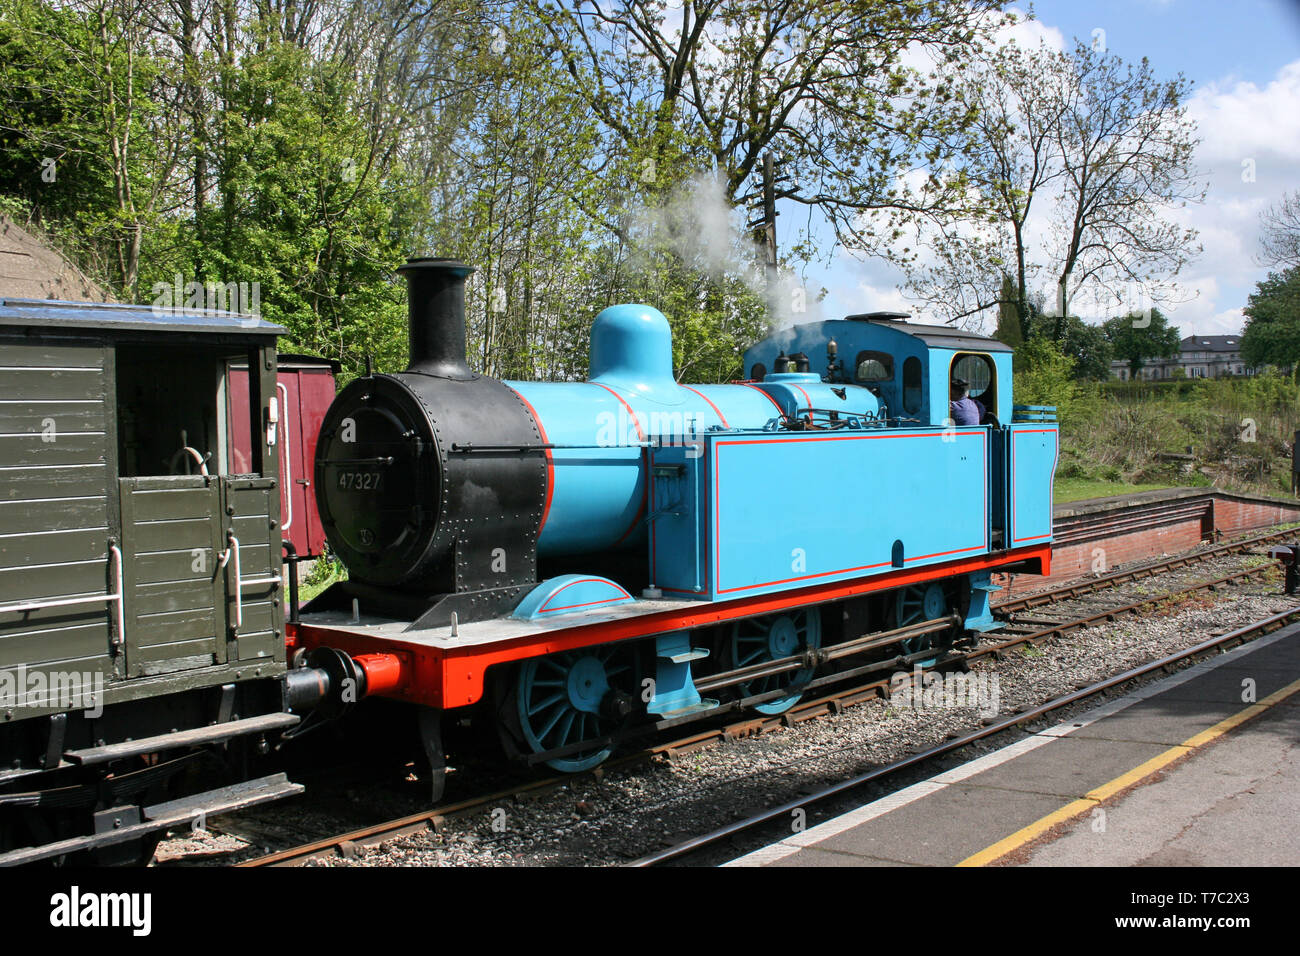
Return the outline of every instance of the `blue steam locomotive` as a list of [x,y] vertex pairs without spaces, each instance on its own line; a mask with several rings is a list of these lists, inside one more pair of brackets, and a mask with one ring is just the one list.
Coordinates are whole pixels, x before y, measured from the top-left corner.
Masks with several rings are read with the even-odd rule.
[[[596,766],[626,736],[732,708],[779,714],[825,681],[936,659],[946,647],[994,625],[988,606],[993,572],[1050,573],[1052,484],[1059,438],[1052,411],[1013,405],[1011,350],[995,340],[960,330],[914,324],[901,314],[873,313],[781,329],[745,352],[747,380],[724,385],[685,385],[674,380],[669,324],[648,305],[619,305],[600,312],[592,326],[588,382],[502,382],[473,372],[465,360],[464,283],[472,268],[446,259],[408,261],[410,364],[405,373],[361,377],[340,392],[322,424],[315,468],[317,502],[331,546],[350,572],[286,625],[289,652],[324,678],[322,714],[336,714],[366,695],[401,700],[416,709],[436,782],[443,759],[441,717],[470,707],[487,712],[513,756],[571,772]],[[949,416],[950,381],[964,379],[987,412],[980,425],[956,426]]]

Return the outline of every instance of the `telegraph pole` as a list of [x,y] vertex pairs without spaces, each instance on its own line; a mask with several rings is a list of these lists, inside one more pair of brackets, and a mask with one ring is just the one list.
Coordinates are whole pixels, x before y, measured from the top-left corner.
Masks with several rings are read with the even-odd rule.
[[776,209],[777,192],[776,187],[775,162],[771,150],[764,153],[762,165],[762,185],[758,204],[762,213],[759,218],[749,223],[749,227],[755,230],[755,239],[761,248],[760,255],[765,270],[767,306],[770,315],[778,284],[776,226],[776,218],[779,214]]
[[766,272],[769,302],[776,291],[777,281],[777,255],[776,232],[776,206],[774,160],[770,150],[764,154],[763,167],[763,194],[764,246],[766,261]]

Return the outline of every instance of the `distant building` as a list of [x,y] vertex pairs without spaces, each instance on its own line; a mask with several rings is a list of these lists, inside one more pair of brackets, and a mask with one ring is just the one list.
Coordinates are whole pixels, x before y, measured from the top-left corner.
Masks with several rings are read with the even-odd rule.
[[[1180,340],[1180,354],[1174,359],[1147,359],[1136,377],[1141,380],[1164,380],[1175,378],[1175,370],[1181,368],[1185,378],[1212,378],[1258,374],[1259,368],[1245,365],[1240,351],[1241,335],[1192,335]],[[1112,375],[1125,382],[1131,378],[1128,361],[1115,360],[1111,362]]]

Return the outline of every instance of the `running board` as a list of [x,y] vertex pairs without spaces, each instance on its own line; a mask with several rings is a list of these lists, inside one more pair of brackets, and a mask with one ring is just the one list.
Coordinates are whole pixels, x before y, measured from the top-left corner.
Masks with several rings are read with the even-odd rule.
[[84,766],[104,763],[123,758],[143,755],[165,750],[217,742],[242,735],[291,727],[299,723],[300,719],[297,715],[286,713],[272,713],[264,715],[220,723],[210,726],[73,751],[64,752],[63,758],[71,763]]
[[305,789],[303,785],[290,782],[283,772],[210,791],[198,795],[158,804],[143,809],[144,822],[132,824],[113,830],[66,839],[41,846],[24,848],[0,854],[0,866],[17,866],[55,857],[137,840],[158,831],[190,826],[197,820],[244,809],[302,793]]

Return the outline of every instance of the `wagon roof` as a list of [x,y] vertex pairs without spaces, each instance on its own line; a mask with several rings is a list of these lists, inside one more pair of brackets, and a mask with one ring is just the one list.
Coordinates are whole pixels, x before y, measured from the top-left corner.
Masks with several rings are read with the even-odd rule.
[[141,305],[12,298],[0,298],[0,326],[37,326],[70,330],[183,332],[192,334],[217,333],[229,335],[275,336],[287,333],[285,328],[252,315],[211,310],[180,310]]

